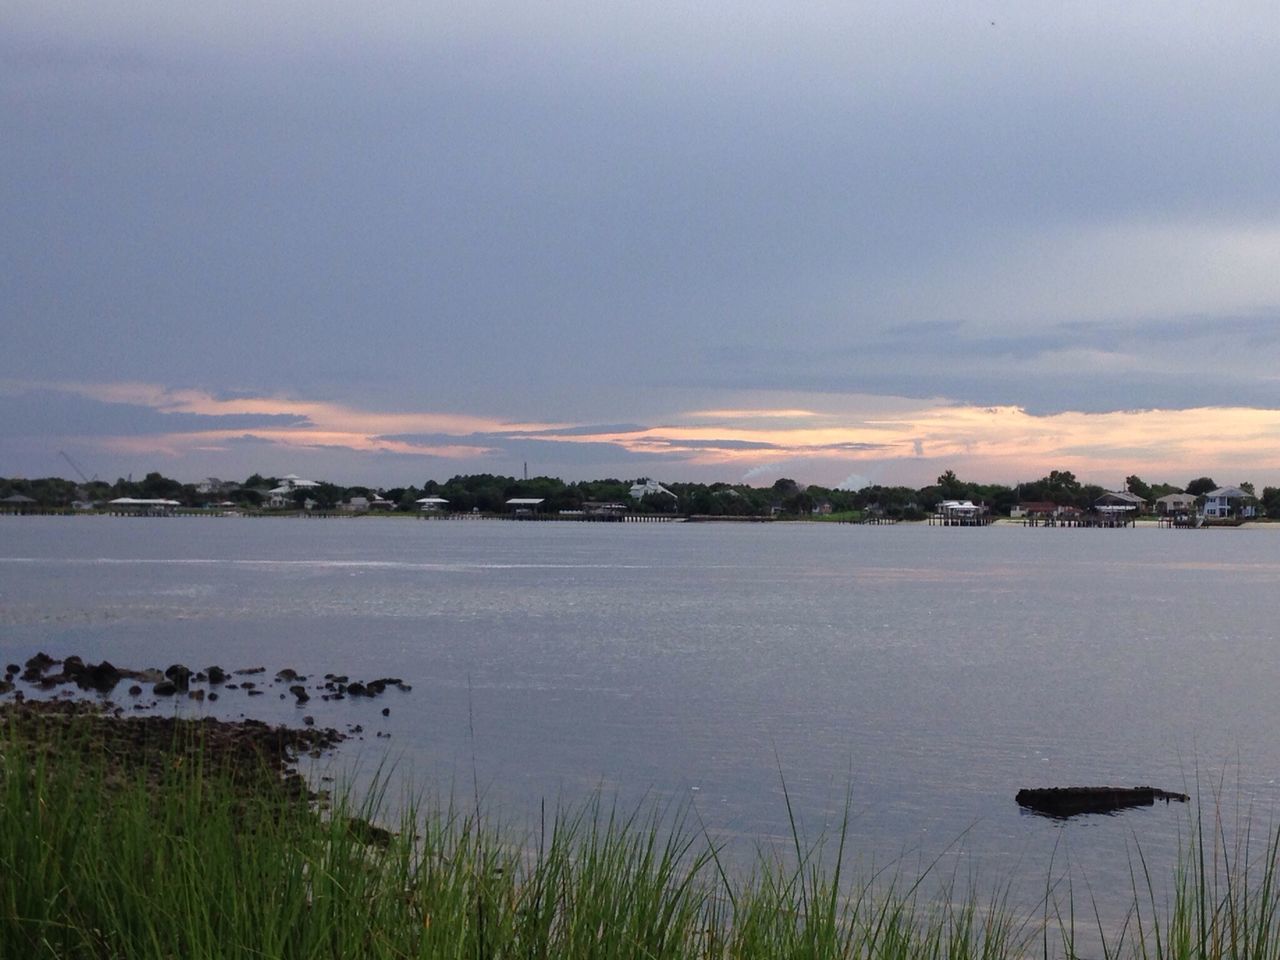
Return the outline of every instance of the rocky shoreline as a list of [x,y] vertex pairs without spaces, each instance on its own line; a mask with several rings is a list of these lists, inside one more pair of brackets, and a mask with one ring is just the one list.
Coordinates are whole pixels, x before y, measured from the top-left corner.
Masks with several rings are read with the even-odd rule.
[[53,763],[72,759],[101,764],[107,784],[141,776],[154,786],[163,782],[166,773],[180,767],[229,774],[232,782],[246,794],[317,799],[295,766],[301,756],[321,756],[347,738],[334,728],[273,726],[253,719],[230,721],[207,717],[129,716],[108,704],[66,699],[44,700],[25,699],[0,703],[0,751],[7,745],[19,745]]
[[[108,780],[139,776],[159,785],[167,772],[185,764],[230,777],[246,795],[318,799],[296,767],[301,757],[320,758],[349,738],[363,735],[361,724],[350,724],[345,731],[317,724],[313,714],[301,715],[301,726],[275,725],[253,718],[223,719],[211,716],[152,712],[163,703],[183,698],[203,704],[235,693],[258,698],[273,692],[301,708],[309,702],[378,697],[393,689],[407,693],[412,687],[396,676],[359,681],[333,672],[314,679],[288,667],[269,677],[264,666],[227,669],[216,665],[194,670],[182,664],[141,668],[118,667],[106,659],[94,664],[74,655],[59,659],[40,651],[22,664],[6,664],[0,683],[0,747],[18,744],[55,763],[77,751],[78,759],[102,761]],[[127,683],[124,703],[111,698]]]
[[[109,695],[125,680],[133,680],[127,694],[136,698],[148,693],[143,684],[150,685],[150,694],[157,698],[183,695],[194,700],[218,700],[219,691],[243,690],[252,697],[265,694],[258,681],[247,678],[266,675],[266,667],[256,666],[229,671],[216,664],[197,671],[179,662],[162,669],[153,667],[139,669],[118,667],[105,659],[98,663],[87,663],[76,654],[59,660],[42,651],[27,660],[23,666],[13,663],[7,665],[0,683],[0,695],[13,692],[19,681],[42,691],[73,686],[81,691]],[[399,677],[385,677],[363,681],[352,681],[349,676],[327,673],[308,690],[309,677],[291,668],[284,668],[276,673],[268,685],[283,684],[299,704],[309,702],[312,689],[324,701],[357,697],[376,698],[392,687],[408,693],[412,688]]]

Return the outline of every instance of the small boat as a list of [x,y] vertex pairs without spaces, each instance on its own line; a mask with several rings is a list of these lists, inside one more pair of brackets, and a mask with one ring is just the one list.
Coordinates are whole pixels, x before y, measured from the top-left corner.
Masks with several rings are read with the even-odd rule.
[[1151,806],[1157,801],[1188,802],[1189,795],[1146,786],[1129,787],[1101,786],[1096,787],[1026,788],[1019,790],[1015,799],[1019,805],[1041,815],[1057,818],[1065,818],[1088,813],[1112,813],[1132,807]]

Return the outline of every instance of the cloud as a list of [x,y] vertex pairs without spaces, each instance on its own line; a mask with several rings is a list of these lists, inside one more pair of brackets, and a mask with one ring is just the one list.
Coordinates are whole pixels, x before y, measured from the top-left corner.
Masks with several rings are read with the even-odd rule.
[[865,488],[872,485],[872,481],[868,477],[856,472],[850,474],[836,485],[836,489],[855,491]]
[[[1165,476],[1236,471],[1262,481],[1280,471],[1280,409],[1231,407],[1039,413],[1014,406],[982,406],[898,398],[812,396],[803,419],[753,417],[751,406],[734,405],[732,422],[713,424],[704,409],[697,415],[673,413],[662,425],[616,427],[467,416],[437,411],[379,411],[326,402],[275,396],[215,396],[207,392],[143,383],[32,385],[25,390],[11,381],[1,386],[9,404],[39,402],[55,408],[70,400],[80,415],[75,435],[44,435],[45,447],[96,450],[152,470],[154,456],[181,462],[204,462],[221,451],[246,450],[261,459],[340,451],[385,469],[386,457],[442,466],[447,472],[489,471],[531,460],[541,472],[579,476],[598,467],[614,475],[634,475],[657,466],[720,480],[730,472],[748,479],[803,465],[807,480],[827,484],[867,480],[867,475],[904,471],[923,483],[947,467],[971,479],[1009,481],[1041,475],[1049,469],[1070,469],[1083,477],[1100,478],[1143,472]],[[167,417],[178,417],[183,429],[119,432],[120,422],[165,423]],[[237,423],[242,416],[265,418],[265,424],[246,429]],[[35,434],[13,437],[24,450],[37,443]],[[782,409],[761,398],[761,411]],[[95,430],[94,409],[105,414]],[[122,422],[120,407],[132,412]]]
[[304,429],[308,424],[307,417],[292,413],[237,412],[233,413],[204,413],[160,408],[137,398],[103,401],[72,391],[56,388],[21,390],[6,389],[0,384],[0,396],[4,397],[4,416],[0,421],[0,436],[42,434],[67,436],[88,433],[113,433],[145,437],[183,431],[230,431],[256,428],[271,429]]
[[794,465],[787,461],[760,464],[745,471],[741,477],[741,483],[746,484],[753,484],[765,477],[773,475],[779,475],[784,468]]

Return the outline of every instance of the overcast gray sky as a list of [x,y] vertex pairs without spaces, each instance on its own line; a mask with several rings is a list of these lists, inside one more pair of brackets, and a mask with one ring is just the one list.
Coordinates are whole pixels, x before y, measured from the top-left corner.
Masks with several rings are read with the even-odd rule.
[[0,12],[0,303],[5,321],[0,355],[0,475],[66,474],[61,449],[103,477],[158,470],[182,478],[292,472],[350,482],[408,483],[473,471],[595,476],[923,483],[949,467],[966,477],[1013,482],[1065,467],[1109,485],[1136,471],[1150,479],[1280,482],[1280,7],[1273,3],[654,3],[222,3],[9,1]]

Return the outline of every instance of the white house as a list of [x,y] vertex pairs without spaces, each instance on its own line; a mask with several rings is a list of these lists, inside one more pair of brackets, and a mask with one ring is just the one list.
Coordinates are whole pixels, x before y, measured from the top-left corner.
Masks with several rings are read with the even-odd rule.
[[446,509],[449,502],[447,499],[435,496],[426,496],[415,501],[420,511],[425,513],[430,512],[438,512]]
[[320,482],[302,479],[293,473],[284,477],[280,478],[278,486],[268,491],[265,506],[272,508],[281,508],[291,506],[293,502],[293,495],[296,490],[303,489],[311,489],[320,486]]
[[203,495],[224,495],[238,491],[241,488],[239,484],[214,477],[209,477],[195,485],[196,492]]
[[1256,516],[1256,506],[1252,502],[1253,496],[1239,487],[1220,487],[1205,495],[1205,502],[1203,513],[1206,518],[1219,519],[1235,517],[1247,520]]
[[641,499],[647,495],[659,494],[668,496],[678,501],[678,496],[657,481],[652,479],[648,479],[632,486],[629,492],[632,499]]

